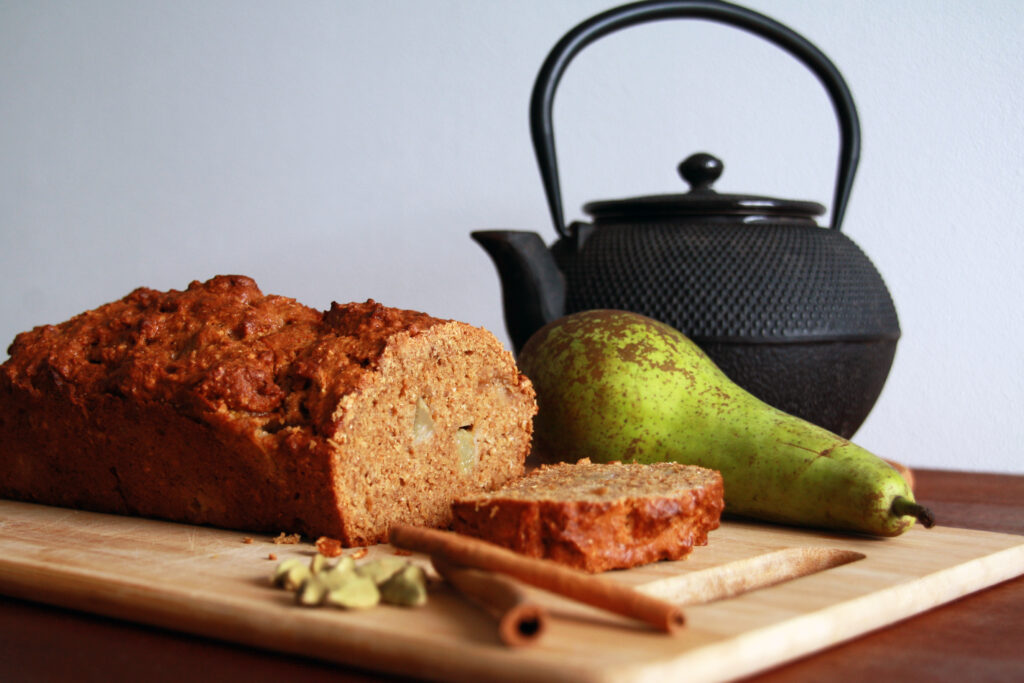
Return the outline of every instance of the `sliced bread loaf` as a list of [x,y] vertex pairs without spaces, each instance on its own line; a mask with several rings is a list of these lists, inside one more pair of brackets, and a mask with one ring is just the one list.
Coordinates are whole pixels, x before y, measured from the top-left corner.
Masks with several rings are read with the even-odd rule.
[[496,491],[458,498],[453,505],[453,530],[481,538],[530,556],[546,558],[590,572],[631,567],[664,559],[679,559],[689,554],[694,545],[706,545],[708,532],[718,527],[724,505],[722,476],[716,471],[674,463],[638,464],[597,464],[585,459],[573,464],[563,463],[543,466],[523,478]]
[[46,325],[17,336],[0,371],[0,497],[49,504],[249,530],[332,536],[351,546],[385,541],[392,523],[448,526],[454,497],[495,488],[522,475],[536,407],[532,386],[497,339],[481,328],[368,302],[335,305],[324,313],[284,297],[263,294],[252,279],[242,276],[220,276],[178,292],[142,289],[58,325]]

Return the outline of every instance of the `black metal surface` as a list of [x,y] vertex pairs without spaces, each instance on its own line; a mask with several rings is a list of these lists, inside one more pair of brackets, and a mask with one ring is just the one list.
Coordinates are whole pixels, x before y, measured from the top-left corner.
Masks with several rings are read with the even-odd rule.
[[684,194],[651,195],[621,199],[589,202],[583,208],[598,225],[626,221],[650,220],[709,221],[741,221],[747,224],[769,221],[816,225],[814,217],[824,213],[825,207],[815,202],[774,198],[757,195],[721,194],[711,187],[724,170],[724,163],[709,153],[695,153],[679,164],[680,173],[691,186],[691,191]]
[[564,217],[555,147],[552,113],[554,97],[561,78],[572,59],[589,44],[606,35],[638,24],[667,19],[692,18],[710,20],[734,26],[764,38],[793,55],[817,76],[831,98],[840,127],[840,146],[837,177],[832,206],[832,229],[840,229],[859,160],[860,148],[860,125],[852,96],[840,72],[822,52],[799,34],[772,19],[742,7],[714,0],[650,0],[614,8],[584,21],[565,35],[550,52],[536,78],[530,105],[531,134],[553,222],[557,233],[564,238],[570,236]]
[[842,232],[804,225],[768,223],[751,226],[736,222],[725,223],[708,222],[623,224],[598,227],[579,251],[556,250],[556,260],[567,281],[565,314],[599,307],[635,311],[666,322],[698,342],[780,343],[898,339],[900,333],[896,310],[881,277],[862,250]]
[[896,347],[896,340],[786,344],[737,344],[705,342],[700,345],[713,361],[735,382],[768,404],[821,426],[845,438],[851,438],[863,423],[880,395],[892,365]]
[[540,236],[535,233],[523,231],[496,230],[472,232],[471,236],[489,254],[499,273],[503,297],[503,308],[506,327],[515,350],[519,350],[537,329],[563,315],[565,303],[565,279]]

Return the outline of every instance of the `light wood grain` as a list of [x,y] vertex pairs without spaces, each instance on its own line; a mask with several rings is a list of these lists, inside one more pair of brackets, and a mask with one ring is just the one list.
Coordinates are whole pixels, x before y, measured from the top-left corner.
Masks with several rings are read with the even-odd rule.
[[[880,540],[729,521],[711,535],[709,546],[696,549],[690,558],[607,575],[639,588],[670,585],[685,575],[739,562],[755,568],[764,556],[864,556],[797,579],[687,608],[688,628],[670,637],[629,621],[544,594],[535,594],[552,616],[543,640],[532,648],[511,650],[501,645],[488,616],[443,585],[433,586],[428,606],[414,610],[387,606],[365,612],[297,608],[286,593],[270,587],[268,579],[275,564],[267,554],[311,556],[313,545],[283,546],[258,535],[250,545],[241,541],[248,534],[0,501],[0,591],[6,594],[261,647],[390,672],[448,680],[632,680],[661,679],[717,680],[751,673],[869,631],[1024,572],[1024,537],[948,528],[914,529],[900,538]],[[370,548],[370,556],[395,552],[388,545]]]

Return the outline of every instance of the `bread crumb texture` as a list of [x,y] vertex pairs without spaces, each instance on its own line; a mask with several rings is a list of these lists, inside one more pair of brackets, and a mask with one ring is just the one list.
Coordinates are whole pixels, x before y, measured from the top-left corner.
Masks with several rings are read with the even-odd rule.
[[679,560],[690,553],[694,546],[707,544],[708,532],[718,527],[724,506],[722,477],[717,471],[674,463],[620,463],[598,464],[585,459],[578,462],[546,465],[497,491],[459,498],[453,505],[454,530],[493,542],[529,556],[547,558],[591,573],[626,568],[666,559]]
[[494,489],[522,474],[536,410],[533,388],[497,339],[486,330],[373,302],[337,304],[323,313],[285,297],[263,294],[252,279],[242,276],[220,276],[165,293],[144,288],[58,325],[41,326],[17,336],[0,371],[0,496],[30,501],[256,531],[289,530],[309,537],[330,536],[349,546],[385,541],[391,523],[448,525],[454,497]]

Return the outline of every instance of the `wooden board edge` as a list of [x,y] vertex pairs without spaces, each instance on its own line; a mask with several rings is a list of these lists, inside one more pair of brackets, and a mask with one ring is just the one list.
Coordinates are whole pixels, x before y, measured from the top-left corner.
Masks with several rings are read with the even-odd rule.
[[[831,606],[823,610],[745,633],[721,643],[711,644],[664,661],[606,671],[602,679],[608,682],[653,683],[669,680],[684,680],[695,683],[729,680],[758,673],[856,638],[878,629],[894,626],[907,619],[972,593],[1024,575],[1024,537],[1022,543],[931,574]],[[884,605],[887,612],[878,608]]]
[[[419,680],[510,683],[525,680],[550,680],[553,669],[545,662],[519,660],[500,674],[493,669],[500,659],[514,657],[516,651],[497,645],[492,657],[473,661],[456,661],[448,650],[440,649],[427,637],[418,647],[410,636],[403,636],[401,649],[393,646],[388,629],[367,623],[357,632],[344,631],[345,625],[326,611],[312,628],[309,621],[316,613],[294,607],[282,600],[277,620],[266,620],[265,606],[248,598],[222,598],[194,602],[194,590],[164,585],[157,591],[140,579],[119,577],[117,590],[109,590],[109,576],[92,571],[55,566],[28,565],[0,559],[0,594],[89,615],[109,618],[233,645],[240,645],[285,655],[298,656],[381,674],[413,677]],[[568,681],[597,681],[585,667],[567,666],[558,678]],[[304,622],[301,628],[290,629],[281,624],[294,616]],[[40,584],[50,587],[41,593]]]

